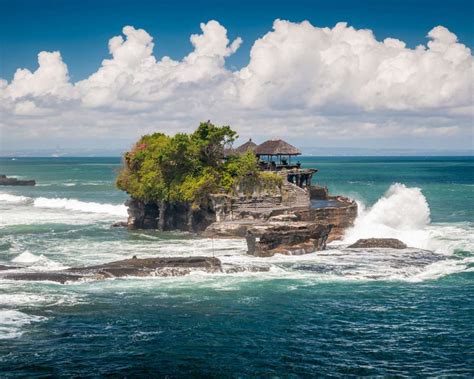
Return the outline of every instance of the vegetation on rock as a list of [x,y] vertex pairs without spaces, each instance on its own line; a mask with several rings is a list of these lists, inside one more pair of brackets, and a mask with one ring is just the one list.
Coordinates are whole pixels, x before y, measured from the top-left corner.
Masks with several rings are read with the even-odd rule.
[[282,184],[282,178],[276,174],[259,172],[258,161],[253,152],[249,151],[245,155],[227,157],[224,161],[224,150],[231,146],[237,135],[229,126],[216,126],[209,122],[200,124],[197,130],[191,134],[179,133],[173,136],[168,136],[162,133],[156,133],[144,136],[133,146],[132,150],[124,154],[123,166],[117,178],[117,186],[134,198],[146,201],[190,202],[196,207],[200,206],[207,202],[211,193],[232,193],[243,184],[245,188],[262,188],[269,189]]

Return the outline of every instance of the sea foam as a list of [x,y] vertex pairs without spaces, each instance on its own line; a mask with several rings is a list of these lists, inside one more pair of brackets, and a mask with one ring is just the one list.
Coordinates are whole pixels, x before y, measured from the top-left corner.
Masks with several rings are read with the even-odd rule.
[[410,246],[421,248],[428,248],[429,235],[427,229],[430,222],[430,211],[428,203],[420,188],[409,188],[403,184],[397,183],[390,186],[386,193],[371,207],[367,208],[363,203],[358,203],[359,207],[359,215],[356,220],[353,228],[349,229],[346,233],[344,242],[349,243],[355,242],[357,239],[374,237],[381,238],[398,238]]
[[75,199],[59,198],[49,198],[39,197],[34,200],[34,206],[39,208],[62,209],[90,213],[108,214],[110,215],[127,217],[127,209],[125,205],[117,205],[102,203],[80,201]]
[[23,327],[34,322],[38,322],[46,320],[46,318],[41,316],[28,315],[20,311],[7,309],[2,309],[4,310],[0,310],[0,339],[10,339],[20,337],[23,333]]
[[26,251],[11,260],[14,263],[19,263],[26,266],[31,269],[40,271],[44,271],[59,270],[67,268],[67,267],[53,260],[48,258],[42,254],[38,255],[33,254],[27,251]]

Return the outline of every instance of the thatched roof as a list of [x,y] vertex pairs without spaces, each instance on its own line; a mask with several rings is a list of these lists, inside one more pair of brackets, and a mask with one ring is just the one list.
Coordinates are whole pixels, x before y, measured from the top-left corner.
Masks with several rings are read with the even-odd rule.
[[280,139],[278,140],[269,140],[264,142],[256,147],[254,151],[256,155],[300,155],[301,153],[297,148]]
[[240,154],[244,154],[249,150],[254,151],[257,146],[252,140],[253,139],[249,139],[247,142],[234,149],[235,153]]

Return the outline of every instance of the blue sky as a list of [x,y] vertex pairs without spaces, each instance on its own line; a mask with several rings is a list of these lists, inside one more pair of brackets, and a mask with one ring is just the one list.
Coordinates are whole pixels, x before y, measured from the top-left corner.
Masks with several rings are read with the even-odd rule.
[[244,140],[251,137],[258,142],[270,138],[284,138],[308,151],[317,152],[318,147],[338,151],[343,147],[362,149],[465,151],[473,149],[474,107],[473,9],[474,1],[411,0],[319,1],[298,0],[288,1],[184,1],[118,0],[114,1],[82,0],[0,0],[0,150],[61,148],[126,149],[142,134],[157,131],[171,133],[191,131],[202,121],[210,119],[217,124],[230,124]]
[[392,37],[404,40],[410,48],[426,42],[426,32],[437,25],[443,25],[458,36],[461,41],[472,49],[474,36],[473,29],[474,1],[467,0],[359,0],[321,1],[299,0],[288,1],[274,0],[245,0],[233,1],[201,0],[197,1],[109,0],[1,0],[0,32],[1,46],[0,77],[10,79],[18,67],[33,69],[37,66],[37,52],[59,50],[69,67],[70,75],[74,81],[82,79],[94,72],[102,60],[108,57],[106,40],[119,33],[124,24],[142,28],[155,37],[155,55],[159,57],[166,55],[178,60],[190,51],[189,35],[199,32],[199,23],[216,19],[228,29],[230,38],[240,36],[244,41],[239,51],[228,59],[227,66],[239,68],[248,63],[251,44],[271,29],[273,21],[277,18],[298,22],[306,20],[317,26],[333,26],[340,21],[346,21],[356,28],[371,28],[379,40]]

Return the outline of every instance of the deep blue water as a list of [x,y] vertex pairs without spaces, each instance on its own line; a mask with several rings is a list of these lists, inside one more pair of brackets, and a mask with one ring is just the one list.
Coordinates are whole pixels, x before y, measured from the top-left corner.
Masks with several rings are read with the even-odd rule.
[[[429,205],[431,222],[412,231],[427,237],[434,254],[394,252],[350,252],[339,246],[332,246],[325,252],[303,257],[270,258],[263,262],[272,266],[270,273],[223,275],[196,274],[180,278],[125,279],[69,284],[15,282],[0,280],[0,377],[156,377],[280,377],[359,376],[474,377],[474,334],[473,163],[473,158],[334,158],[302,157],[303,166],[319,168],[313,182],[329,186],[331,192],[353,196],[370,207],[396,182],[421,189],[421,195],[401,189],[407,208],[393,204],[387,217],[415,217],[423,194]],[[111,261],[136,254],[140,256],[203,255],[215,254],[223,260],[236,259],[243,264],[253,265],[255,261],[245,255],[245,244],[237,240],[201,240],[191,236],[110,229],[110,223],[124,218],[120,205],[127,197],[114,188],[113,181],[120,162],[118,158],[0,159],[0,173],[37,179],[39,186],[32,188],[0,188],[0,264],[23,265],[35,270]],[[407,224],[397,222],[396,227],[403,230]]]

